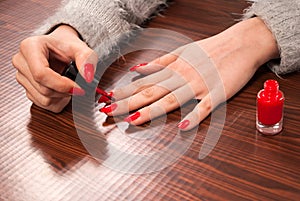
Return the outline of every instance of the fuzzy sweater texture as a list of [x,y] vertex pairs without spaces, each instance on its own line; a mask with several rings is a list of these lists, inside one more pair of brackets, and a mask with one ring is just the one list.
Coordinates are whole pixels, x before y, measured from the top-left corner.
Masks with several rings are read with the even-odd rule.
[[[129,34],[134,29],[138,28],[140,24],[150,17],[153,13],[157,12],[157,8],[162,4],[166,5],[166,0],[70,0],[63,1],[61,6],[54,15],[46,20],[43,26],[36,30],[34,34],[43,34],[51,32],[58,24],[67,24],[75,28],[80,34],[82,38],[91,48],[96,49],[98,53],[107,54],[113,46],[117,45],[119,39],[125,34]],[[271,31],[276,39],[280,53],[280,59],[268,62],[271,69],[277,74],[283,74],[292,72],[300,69],[300,0],[256,0],[245,12],[244,19],[256,16],[260,17],[265,23]]]

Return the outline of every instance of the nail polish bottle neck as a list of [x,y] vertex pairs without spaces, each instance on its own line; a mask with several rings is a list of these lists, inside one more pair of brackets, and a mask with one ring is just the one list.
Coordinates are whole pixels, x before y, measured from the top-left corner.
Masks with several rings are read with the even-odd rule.
[[279,85],[277,81],[273,80],[267,80],[264,84],[264,89],[265,93],[270,94],[274,94],[278,93],[279,89]]

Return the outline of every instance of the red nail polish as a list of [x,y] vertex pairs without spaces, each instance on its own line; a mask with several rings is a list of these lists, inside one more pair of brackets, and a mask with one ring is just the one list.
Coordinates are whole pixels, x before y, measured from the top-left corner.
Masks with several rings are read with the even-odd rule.
[[110,99],[103,95],[99,98],[98,103],[106,103],[110,101]]
[[83,89],[75,87],[74,87],[70,89],[69,92],[70,94],[78,96],[82,96],[85,95],[85,91]]
[[108,96],[112,98],[113,98],[113,94],[114,96],[113,92],[108,92],[107,95]]
[[181,122],[177,125],[178,128],[183,129],[187,128],[190,123],[190,121],[189,120],[185,120]]
[[90,63],[88,63],[84,65],[84,76],[86,80],[86,82],[91,83],[93,81],[94,77],[94,65]]
[[117,104],[115,103],[112,104],[107,106],[106,106],[100,109],[100,112],[106,113],[110,113],[116,109],[117,108]]
[[140,117],[140,112],[136,112],[132,114],[125,118],[124,121],[128,122],[129,123],[133,121],[134,121]]
[[260,90],[257,95],[257,108],[256,123],[256,127],[258,130],[260,132],[267,135],[274,135],[278,133],[282,130],[283,117],[284,97],[283,93],[279,90],[279,85],[277,81],[273,80],[267,80],[264,84],[264,89]]
[[96,93],[102,95],[107,96],[107,92],[98,87],[96,89]]
[[137,68],[148,65],[148,63],[141,63],[141,64],[134,66],[129,69],[131,72],[136,70]]

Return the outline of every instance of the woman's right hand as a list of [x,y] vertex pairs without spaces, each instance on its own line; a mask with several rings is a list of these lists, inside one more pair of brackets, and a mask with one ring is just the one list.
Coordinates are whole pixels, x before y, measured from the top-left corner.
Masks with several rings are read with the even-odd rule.
[[21,42],[19,52],[13,56],[12,60],[13,66],[17,69],[16,78],[19,83],[25,88],[27,97],[38,106],[56,113],[61,112],[71,99],[71,95],[84,95],[84,90],[79,87],[75,82],[66,77],[62,76],[51,68],[48,60],[59,61],[67,64],[73,60],[76,62],[80,73],[89,84],[94,78],[94,73],[98,58],[96,53],[84,42],[79,37],[77,32],[72,27],[65,25],[61,25],[48,35],[36,36],[27,38]]

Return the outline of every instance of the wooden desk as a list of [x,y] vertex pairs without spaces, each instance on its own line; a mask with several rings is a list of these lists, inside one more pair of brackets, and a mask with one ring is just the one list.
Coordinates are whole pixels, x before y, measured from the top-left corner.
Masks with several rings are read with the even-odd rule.
[[[224,128],[216,146],[210,154],[202,160],[198,160],[198,154],[210,124],[211,117],[207,118],[196,131],[196,136],[187,151],[174,164],[159,171],[146,174],[129,174],[114,170],[94,158],[84,146],[75,129],[71,106],[60,114],[54,114],[32,105],[27,99],[23,90],[15,80],[15,70],[11,64],[11,57],[17,50],[20,41],[29,35],[32,30],[52,13],[60,0],[22,0],[1,0],[0,5],[0,56],[1,65],[0,84],[1,88],[0,117],[0,200],[10,201],[81,200],[224,200],[299,200],[300,196],[300,126],[299,121],[300,109],[299,74],[288,75],[281,80],[265,68],[261,69],[241,92],[228,101]],[[232,25],[247,5],[243,0],[214,0],[177,0],[164,13],[164,17],[157,17],[149,23],[148,27],[163,28],[179,32],[195,40],[201,39],[217,33]],[[286,97],[284,131],[279,135],[272,137],[261,136],[255,129],[255,96],[265,80],[270,78],[277,79]],[[156,54],[145,51],[125,55],[126,63],[122,60],[116,61],[105,74],[102,85],[105,89],[119,80],[126,72],[128,67],[148,60]],[[119,140],[112,137],[119,131],[112,121],[102,125],[100,129],[108,129],[105,149]],[[168,114],[167,128],[172,129],[180,119],[180,109]],[[160,135],[167,136],[175,133],[161,132]],[[189,132],[183,135],[189,136]],[[99,146],[99,150],[104,148]]]

